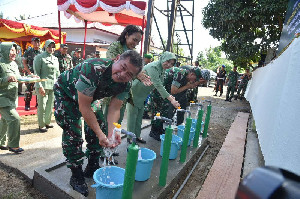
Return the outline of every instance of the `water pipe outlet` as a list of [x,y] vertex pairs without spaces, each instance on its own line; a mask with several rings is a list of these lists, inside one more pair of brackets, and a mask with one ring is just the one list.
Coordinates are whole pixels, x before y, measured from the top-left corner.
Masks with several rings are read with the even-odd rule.
[[132,138],[133,143],[136,143],[136,135],[134,133],[127,131],[123,129],[122,128],[121,133],[126,135]]
[[163,121],[168,123],[168,125],[171,125],[172,124],[172,120],[168,118],[164,117],[161,117],[159,113],[155,115],[157,116],[154,117],[154,120],[158,119],[163,120]]

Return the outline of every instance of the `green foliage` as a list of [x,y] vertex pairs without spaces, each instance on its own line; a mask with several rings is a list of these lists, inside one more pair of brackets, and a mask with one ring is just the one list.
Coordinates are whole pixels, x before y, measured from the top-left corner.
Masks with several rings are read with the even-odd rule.
[[242,67],[247,67],[251,61],[256,62],[260,60],[260,53],[265,51],[271,47],[278,46],[278,44],[283,25],[284,18],[287,8],[288,0],[259,0],[261,1],[253,0],[247,0],[243,1],[237,0],[210,0],[210,1],[203,11],[203,18],[202,23],[205,28],[209,29],[211,35],[215,38],[222,41],[221,50],[225,52],[229,59],[233,61],[233,63]]
[[225,65],[226,67],[226,71],[228,71],[232,70],[233,66],[233,62],[225,58],[222,58],[222,52],[220,47],[216,47],[214,48],[210,48],[205,50],[205,52],[202,52],[202,51],[198,53],[197,60],[198,60],[200,65],[204,68],[212,70],[215,72],[217,72],[218,67]]
[[17,21],[21,21],[22,20],[29,19],[30,18],[30,14],[29,16],[25,16],[25,14],[21,14],[23,15],[19,15],[18,19],[16,16],[15,19]]

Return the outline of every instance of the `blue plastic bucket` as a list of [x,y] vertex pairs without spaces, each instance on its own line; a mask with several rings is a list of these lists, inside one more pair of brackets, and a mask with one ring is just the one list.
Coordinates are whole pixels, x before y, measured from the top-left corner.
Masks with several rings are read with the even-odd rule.
[[192,119],[192,123],[191,128],[192,128],[196,129],[197,119]]
[[156,154],[154,151],[147,148],[140,148],[141,152],[141,155],[142,159],[138,159],[136,168],[135,179],[137,181],[145,181],[149,179],[150,177],[153,164],[153,163],[156,158]]
[[[178,136],[183,139],[184,135],[184,131],[185,127],[184,125],[179,125],[178,128],[177,132],[177,136]],[[191,142],[194,138],[195,133],[195,129],[193,128],[191,128],[190,131],[189,139],[188,144],[189,147],[191,143]]]
[[[182,138],[176,135],[172,134],[171,148],[170,151],[169,159],[176,159],[178,154],[178,150],[180,150],[182,142]],[[163,149],[165,134],[161,135],[160,134],[161,143],[160,154],[162,157],[163,153]]]
[[122,198],[123,186],[124,177],[125,173],[125,169],[119,167],[113,166],[109,166],[97,169],[94,173],[93,178],[96,184],[92,185],[93,188],[96,188],[96,199],[103,199],[118,198]]

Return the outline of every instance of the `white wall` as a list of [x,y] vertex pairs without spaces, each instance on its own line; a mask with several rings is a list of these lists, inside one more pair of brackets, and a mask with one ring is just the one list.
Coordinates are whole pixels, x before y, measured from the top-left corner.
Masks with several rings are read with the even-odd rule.
[[[89,43],[93,43],[95,39],[98,39],[110,43],[117,40],[118,36],[109,33],[103,32],[99,30],[93,29],[88,29],[87,31],[87,35],[86,42]],[[82,29],[62,29],[62,31],[67,33],[66,42],[84,42],[84,28]]]
[[260,144],[266,165],[275,166],[289,170],[299,175],[300,175],[300,39],[298,37],[282,55],[268,65],[253,72],[253,78],[249,83],[247,91],[245,96],[250,103],[253,112]]

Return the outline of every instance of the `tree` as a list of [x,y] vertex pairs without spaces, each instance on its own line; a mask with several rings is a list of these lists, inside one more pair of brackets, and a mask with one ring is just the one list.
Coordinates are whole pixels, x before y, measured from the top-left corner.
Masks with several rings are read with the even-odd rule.
[[268,48],[278,46],[279,40],[283,25],[284,18],[289,0],[247,0],[243,1],[237,0],[210,0],[210,1],[203,11],[203,18],[202,23],[205,28],[209,29],[211,35],[215,38],[222,41],[221,50],[225,52],[229,59],[233,61],[233,63],[242,67],[246,67],[251,61],[256,62],[260,59],[260,54],[265,53]]
[[221,65],[225,65],[226,67],[226,71],[230,72],[229,71],[233,68],[233,62],[225,58],[222,58],[222,54],[221,47],[217,47],[213,48],[209,47],[211,48],[205,50],[205,53],[202,51],[199,52],[197,57],[197,61],[198,59],[200,65],[204,68],[212,70],[216,72],[217,72],[217,68],[221,66]]

